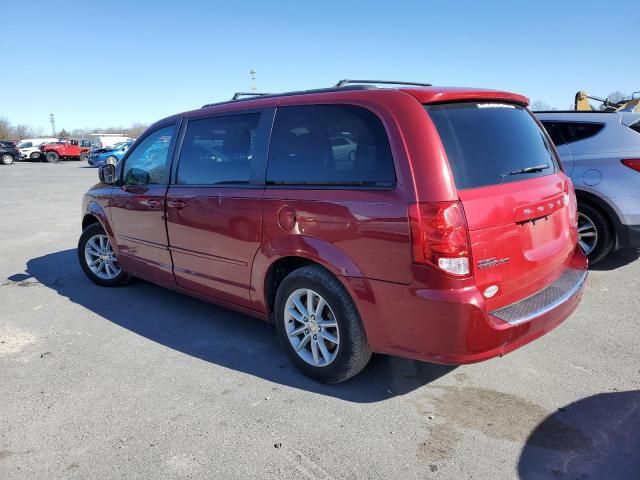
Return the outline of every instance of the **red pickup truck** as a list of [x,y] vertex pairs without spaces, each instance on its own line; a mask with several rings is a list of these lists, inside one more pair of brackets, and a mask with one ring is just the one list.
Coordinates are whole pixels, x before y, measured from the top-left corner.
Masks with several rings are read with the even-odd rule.
[[53,163],[57,163],[60,159],[77,160],[81,160],[89,152],[91,145],[90,140],[71,140],[67,138],[60,138],[58,142],[44,144],[39,147],[46,161]]

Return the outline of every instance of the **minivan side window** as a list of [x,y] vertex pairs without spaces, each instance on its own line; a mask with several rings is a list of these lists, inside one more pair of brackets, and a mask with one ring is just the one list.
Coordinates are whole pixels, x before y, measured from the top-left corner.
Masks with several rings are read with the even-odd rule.
[[180,155],[176,183],[184,185],[211,185],[234,184],[249,184],[251,169],[251,162],[254,156],[255,140],[260,114],[254,113],[201,119],[189,121],[185,134]]
[[125,162],[123,176],[123,180],[126,185],[139,185],[162,184],[165,182],[165,171],[170,144],[175,128],[174,124],[158,129],[147,136],[130,153]]
[[349,105],[282,106],[277,110],[270,144],[266,178],[267,184],[276,185],[360,186],[391,186],[395,184],[396,178],[391,150],[386,132],[380,120],[373,112],[361,107]]

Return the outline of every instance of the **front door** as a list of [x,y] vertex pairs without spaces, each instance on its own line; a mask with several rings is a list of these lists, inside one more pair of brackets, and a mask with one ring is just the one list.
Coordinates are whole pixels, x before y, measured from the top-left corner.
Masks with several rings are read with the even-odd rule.
[[269,114],[262,112],[247,112],[240,114],[190,119],[186,128],[174,179],[167,192],[167,229],[176,282],[181,287],[221,300],[244,306],[250,305],[251,266],[262,239],[262,196],[264,187],[259,170],[266,156],[267,135],[261,125],[270,125],[263,119]]
[[118,261],[125,270],[158,283],[171,285],[175,283],[173,277],[171,256],[169,252],[164,215],[165,196],[167,192],[169,160],[175,137],[175,124],[156,129],[147,135],[124,160],[124,164],[120,170],[122,174],[120,184],[114,189],[111,199],[111,216],[118,249]]

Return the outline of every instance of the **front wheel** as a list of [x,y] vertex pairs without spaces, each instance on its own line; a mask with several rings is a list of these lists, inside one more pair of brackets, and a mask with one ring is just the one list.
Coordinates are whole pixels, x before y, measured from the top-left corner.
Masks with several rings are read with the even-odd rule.
[[0,158],[0,163],[3,165],[9,165],[13,164],[14,160],[13,156],[9,154],[3,154]]
[[339,383],[356,375],[366,366],[371,356],[370,350],[358,311],[345,288],[330,272],[319,266],[308,266],[293,271],[283,280],[278,289],[275,302],[275,317],[276,329],[281,342],[291,360],[304,374],[327,383]]
[[50,151],[45,154],[45,158],[47,162],[52,163],[57,163],[60,159],[60,158],[57,152],[51,151]]
[[80,264],[84,272],[90,280],[99,285],[111,287],[123,285],[128,282],[129,278],[128,274],[121,270],[109,239],[101,225],[96,222],[86,228],[82,233],[79,240],[77,253]]
[[31,161],[35,161],[39,160],[41,155],[40,152],[32,152],[29,157]]
[[116,165],[118,160],[117,157],[113,156],[108,156],[105,160],[105,164],[111,164],[115,166]]

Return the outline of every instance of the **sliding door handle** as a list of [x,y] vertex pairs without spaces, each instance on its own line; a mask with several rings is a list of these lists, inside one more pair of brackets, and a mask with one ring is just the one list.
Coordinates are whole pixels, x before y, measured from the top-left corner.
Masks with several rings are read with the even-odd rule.
[[184,201],[178,200],[171,200],[167,201],[167,207],[172,208],[179,210],[180,210],[186,207],[186,203]]

